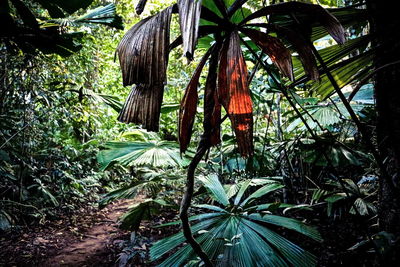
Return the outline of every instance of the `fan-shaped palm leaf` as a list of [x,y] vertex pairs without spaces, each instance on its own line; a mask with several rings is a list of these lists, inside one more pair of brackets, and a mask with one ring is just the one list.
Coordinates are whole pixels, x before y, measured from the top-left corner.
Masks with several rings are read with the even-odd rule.
[[[251,199],[258,199],[263,195],[279,189],[274,183],[266,185],[268,189],[264,186],[244,200],[240,201],[252,182],[251,179],[243,183],[235,199],[235,203],[231,205],[225,192],[216,175],[205,177],[201,180],[209,191],[212,197],[220,203],[222,207],[204,204],[195,207],[212,211],[211,213],[204,213],[191,217],[191,221],[199,221],[192,228],[192,233],[198,242],[216,266],[314,266],[316,262],[316,257],[268,228],[268,224],[278,225],[298,232],[319,241],[321,240],[319,233],[313,228],[299,221],[289,218],[269,214],[263,217],[259,214],[251,211],[256,209],[247,205]],[[158,259],[185,241],[184,234],[181,232],[156,242],[150,249],[150,255],[152,260]],[[191,260],[195,260],[195,254],[189,245],[185,245],[163,262],[159,266],[182,265]]]
[[253,13],[242,21],[241,24],[243,24],[253,19],[273,14],[288,14],[297,12],[303,14],[307,14],[316,21],[320,22],[337,42],[341,44],[345,43],[345,35],[343,27],[337,19],[323,8],[321,6],[317,5],[310,4],[298,2],[289,2],[285,3],[282,3],[265,7]]
[[78,27],[82,25],[87,25],[89,26],[93,24],[101,24],[111,26],[119,29],[123,29],[122,21],[121,17],[116,14],[116,8],[114,4],[107,4],[109,5],[98,7],[95,9],[89,11],[85,14],[80,16],[72,16],[64,18],[53,19],[45,22],[47,23],[58,24],[61,26],[73,26]]
[[146,165],[156,167],[166,167],[183,166],[187,163],[185,159],[180,157],[179,150],[177,143],[165,141],[149,141],[147,142],[110,142],[105,145],[106,149],[99,152],[98,157],[98,161],[102,170],[106,169],[116,163],[118,163],[124,166],[141,166]]

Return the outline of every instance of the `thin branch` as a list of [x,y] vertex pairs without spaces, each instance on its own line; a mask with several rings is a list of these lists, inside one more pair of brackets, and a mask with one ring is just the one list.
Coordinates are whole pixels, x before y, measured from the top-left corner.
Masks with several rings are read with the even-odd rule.
[[194,174],[197,167],[202,158],[209,147],[203,138],[198,147],[197,151],[190,164],[188,168],[187,174],[186,189],[184,196],[181,202],[180,213],[180,218],[182,222],[182,227],[184,235],[187,241],[191,246],[195,253],[199,256],[206,266],[213,266],[209,258],[194,238],[192,234],[188,217],[188,210],[190,206],[193,197],[194,187]]

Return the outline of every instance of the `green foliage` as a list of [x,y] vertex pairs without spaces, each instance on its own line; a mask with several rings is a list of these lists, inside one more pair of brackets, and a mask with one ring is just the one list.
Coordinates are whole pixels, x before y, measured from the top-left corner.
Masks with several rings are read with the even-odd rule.
[[128,212],[127,212],[120,218],[121,222],[121,227],[124,229],[138,231],[139,227],[142,220],[150,220],[154,216],[158,215],[162,212],[164,207],[171,207],[171,205],[167,203],[162,199],[145,199],[139,203],[134,205],[130,207]]
[[[373,202],[374,194],[372,193],[376,190],[376,185],[374,179],[369,179],[366,177],[362,178],[357,185],[352,179],[343,179],[344,187],[343,187],[337,182],[331,182],[327,185],[330,190],[317,189],[313,191],[312,200],[315,204],[322,200],[327,203],[327,212],[328,216],[341,216],[347,212],[351,214],[365,216],[374,215],[377,213],[377,209]],[[363,179],[368,181],[364,183]],[[373,182],[368,182],[370,180]]]
[[[186,64],[180,47],[170,52],[163,106],[161,107],[160,134],[143,131],[134,126],[116,123],[117,114],[129,89],[122,86],[118,64],[114,60],[115,49],[122,36],[118,14],[126,25],[133,25],[140,19],[154,14],[176,1],[152,1],[140,17],[134,13],[134,1],[122,0],[113,5],[106,1],[56,1],[40,0],[30,1],[10,0],[0,3],[0,51],[0,80],[2,86],[0,96],[0,230],[7,230],[16,225],[30,224],[56,218],[60,212],[68,212],[88,204],[104,206],[118,199],[134,199],[138,201],[121,220],[124,228],[136,231],[143,220],[154,222],[154,217],[177,212],[176,208],[182,196],[186,168],[192,151],[197,142],[193,142],[185,158],[180,156],[177,141],[177,118],[183,92],[204,50],[209,48],[215,40],[213,34],[199,39],[193,62]],[[316,230],[297,220],[281,216],[289,214],[304,219],[324,220],[324,214],[335,219],[334,224],[349,220],[360,215],[372,224],[376,224],[377,181],[364,182],[360,177],[375,177],[378,171],[345,107],[334,93],[332,85],[320,67],[321,82],[308,81],[298,56],[289,44],[285,43],[293,54],[295,84],[290,84],[289,97],[300,111],[300,116],[278,89],[278,84],[257,64],[254,56],[247,48],[243,51],[250,73],[257,68],[250,84],[253,106],[255,151],[252,160],[240,157],[229,122],[224,121],[221,128],[222,144],[210,150],[207,159],[201,162],[196,178],[200,186],[196,194],[192,233],[217,265],[238,264],[247,265],[315,265],[315,257],[279,234],[294,231],[320,241],[320,237]],[[320,25],[312,25],[310,36],[347,98],[356,84],[368,74],[374,49],[371,36],[366,35],[365,9],[360,8],[330,10],[345,26],[350,39],[343,45],[336,45]],[[175,265],[179,263],[200,264],[182,234],[178,233],[154,244],[150,252],[153,259],[164,260],[164,265]],[[351,106],[374,137],[375,130],[374,87],[368,82],[352,99]],[[193,131],[193,140],[200,140],[204,95],[201,85],[198,89],[199,103]],[[236,12],[232,21],[239,21],[262,6],[261,1],[248,1],[245,8]],[[379,233],[372,238],[383,254],[390,249],[391,236],[387,233]],[[268,66],[279,83],[288,84],[287,80],[281,79],[277,68],[253,43],[248,42]],[[270,16],[269,21],[295,29],[294,22],[287,16]],[[174,15],[171,28],[171,41],[180,36],[178,17]],[[218,13],[214,1],[203,0],[203,4]],[[31,37],[15,35],[23,27]],[[207,67],[200,77],[200,85],[205,83]],[[302,120],[301,116],[317,137],[313,138]],[[320,1],[321,4],[335,6],[337,1]],[[298,14],[299,21],[307,21],[307,17]],[[214,24],[203,20],[200,25]],[[144,251],[132,249],[136,254]],[[342,176],[344,185],[338,182]],[[163,258],[173,252],[171,258]]]
[[[4,24],[0,32],[0,36],[6,38],[7,42],[14,44],[25,53],[30,54],[35,54],[36,49],[46,54],[58,54],[65,57],[73,54],[82,49],[81,41],[82,43],[83,32],[67,32],[68,26],[75,26],[95,24],[102,24],[117,28],[122,29],[122,22],[121,17],[116,14],[115,4],[110,4],[104,7],[99,7],[81,16],[72,16],[65,18],[65,12],[71,14],[82,8],[87,8],[94,0],[76,1],[59,1],[37,0],[38,3],[49,11],[50,17],[36,15],[34,10],[29,7],[24,1],[16,0],[10,1],[15,9],[7,7],[2,7],[2,12],[5,19]],[[20,17],[21,21],[16,20],[15,17]]]
[[176,143],[167,141],[150,141],[146,142],[110,142],[105,145],[107,150],[101,151],[98,155],[98,161],[103,171],[113,164],[118,163],[124,166],[152,166],[156,168],[165,167],[182,167],[188,162],[180,157],[179,147]]
[[[296,231],[313,239],[321,241],[319,233],[314,229],[297,220],[271,214],[260,201],[268,194],[282,188],[282,185],[270,180],[264,180],[265,185],[257,189],[253,193],[249,192],[250,184],[255,181],[247,180],[241,185],[239,191],[230,198],[219,181],[217,175],[211,175],[200,180],[207,189],[211,198],[221,205],[203,204],[194,206],[200,209],[210,211],[192,216],[190,220],[197,223],[192,226],[192,232],[196,239],[215,264],[219,266],[225,266],[232,265],[237,266],[256,265],[287,266],[291,265],[300,266],[313,266],[317,263],[315,257],[298,246],[271,230],[270,226],[274,225]],[[181,232],[156,242],[151,248],[150,254],[153,260],[158,259],[184,242],[185,238]],[[192,260],[196,262],[194,253],[189,245],[185,245],[159,265],[161,266],[182,265]]]
[[116,8],[114,4],[110,4],[103,7],[97,7],[96,9],[88,11],[86,14],[80,16],[74,17],[74,16],[63,18],[53,19],[46,21],[43,27],[53,26],[54,24],[59,25],[62,27],[69,27],[90,26],[94,24],[101,24],[110,26],[114,27],[118,29],[123,29],[122,21],[120,17],[116,15]]

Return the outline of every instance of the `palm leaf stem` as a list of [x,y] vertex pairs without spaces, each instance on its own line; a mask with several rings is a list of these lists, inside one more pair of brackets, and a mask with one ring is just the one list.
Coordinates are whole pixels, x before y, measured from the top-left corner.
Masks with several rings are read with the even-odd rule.
[[301,104],[294,96],[292,91],[290,90],[288,90],[290,93],[292,97],[296,103],[296,104],[300,106],[301,108],[305,113],[321,130],[322,131],[328,131],[330,134],[329,130],[328,130],[321,125],[319,121],[315,119],[303,105],[301,105]]
[[248,0],[237,0],[228,8],[227,13],[228,17],[231,17],[236,11],[237,10],[243,6]]
[[[340,88],[325,62],[322,58],[313,44],[311,44],[311,48],[313,51],[322,68],[326,74],[332,85],[349,114],[352,119],[356,125],[359,131],[360,131],[365,143],[375,159],[381,172],[383,177],[386,181],[391,189],[396,192],[400,191],[395,187],[395,186],[389,176],[385,167],[382,159],[371,140],[372,139],[368,132],[366,128],[361,122],[355,113],[350,104],[343,93]],[[290,15],[300,28],[301,25],[294,14],[290,14]]]

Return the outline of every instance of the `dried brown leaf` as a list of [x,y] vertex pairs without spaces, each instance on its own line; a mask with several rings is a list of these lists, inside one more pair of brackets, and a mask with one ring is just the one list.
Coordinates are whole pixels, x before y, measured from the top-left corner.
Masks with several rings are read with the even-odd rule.
[[202,0],[179,0],[178,3],[180,28],[183,41],[183,53],[189,60],[193,60],[193,55],[197,41],[198,36],[199,24],[201,12]]
[[164,83],[166,79],[166,70],[168,61],[169,43],[169,35],[171,16],[173,8],[169,7],[155,15],[145,19],[134,25],[125,35],[119,44],[117,50],[122,71],[124,86],[135,84],[154,84],[159,85]]
[[196,69],[190,81],[185,90],[185,93],[182,99],[179,114],[178,131],[179,135],[178,137],[180,145],[180,149],[181,153],[185,152],[188,146],[189,145],[196,113],[198,101],[198,93],[197,91],[199,83],[199,79],[204,66],[210,54],[210,49],[203,57]]
[[344,28],[336,18],[325,9],[319,5],[310,4],[298,2],[287,2],[273,5],[270,5],[260,9],[244,19],[241,24],[243,24],[253,19],[274,14],[278,15],[281,14],[295,14],[296,12],[304,14],[308,14],[311,18],[315,18],[315,21],[319,22],[339,44],[343,44],[346,41]]
[[159,131],[159,121],[161,106],[163,97],[164,85],[147,85],[139,84],[138,86],[134,85],[119,115],[118,120],[122,122],[129,123],[141,124],[146,129],[150,131]]
[[204,137],[208,139],[209,144],[212,146],[219,144],[221,142],[220,137],[221,110],[221,104],[219,101],[217,93],[217,78],[219,51],[220,46],[217,46],[213,52],[210,59],[209,64],[209,68],[205,86],[204,107],[204,119],[203,123],[204,133]]
[[258,46],[269,56],[272,61],[279,69],[282,73],[292,81],[294,80],[292,61],[291,54],[290,52],[278,38],[271,36],[266,33],[252,29],[244,28],[240,30],[245,34]]
[[295,50],[298,54],[304,69],[306,73],[311,79],[316,81],[320,78],[317,63],[310,43],[306,41],[302,35],[290,29],[283,27],[275,26],[274,29],[278,35],[283,37],[289,41]]

